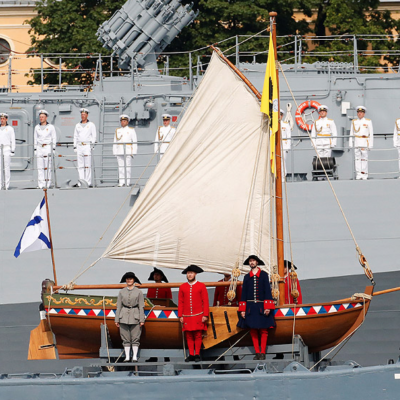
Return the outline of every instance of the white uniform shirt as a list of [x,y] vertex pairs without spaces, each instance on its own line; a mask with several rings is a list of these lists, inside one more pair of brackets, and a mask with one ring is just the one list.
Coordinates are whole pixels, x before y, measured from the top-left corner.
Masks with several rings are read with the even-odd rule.
[[337,138],[337,130],[336,125],[333,119],[330,119],[326,117],[324,118],[320,118],[316,120],[312,127],[311,135],[315,144],[316,148],[333,148],[336,146]]
[[74,147],[77,147],[77,144],[85,145],[90,144],[94,144],[96,140],[96,127],[94,123],[89,121],[85,124],[80,123],[76,124],[74,134]]
[[4,151],[8,151],[15,152],[15,134],[14,130],[11,126],[7,125],[3,128],[5,129],[0,128],[0,145],[3,145],[3,149]]
[[[156,153],[161,152],[159,153],[164,154],[176,131],[177,130],[170,125],[166,126],[168,127],[162,126],[160,126],[157,131],[155,139],[154,152]],[[158,142],[164,142],[162,143],[156,143]]]
[[393,139],[393,143],[394,147],[400,147],[400,119],[397,119],[395,123],[394,130]]
[[35,126],[34,135],[34,147],[35,151],[38,147],[45,145],[49,145],[51,142],[53,146],[53,150],[55,150],[56,142],[56,132],[54,126],[51,124],[47,124],[44,129],[42,129],[40,124],[39,124]]
[[371,119],[361,118],[363,119],[354,119],[351,124],[351,127],[349,145],[350,147],[361,148],[373,148],[373,128]]
[[289,123],[281,121],[281,128],[282,142],[282,146],[283,150],[290,150],[291,148],[291,140],[286,140],[291,138],[291,128]]
[[134,128],[128,126],[122,127],[117,129],[114,137],[113,154],[116,155],[124,155],[124,148],[123,143],[127,143],[126,148],[126,155],[137,155],[137,136]]

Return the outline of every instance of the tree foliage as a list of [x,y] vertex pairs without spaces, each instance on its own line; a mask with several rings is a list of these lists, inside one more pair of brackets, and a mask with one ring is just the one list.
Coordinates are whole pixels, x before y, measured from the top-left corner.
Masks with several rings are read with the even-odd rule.
[[[354,0],[350,1],[336,0],[309,0],[306,11],[309,16],[313,8],[317,13],[314,26],[310,26],[310,31],[320,38],[312,42],[318,52],[343,52],[343,55],[329,56],[325,61],[353,61],[353,35],[358,35],[357,46],[359,53],[359,65],[364,66],[377,65],[381,57],[381,53],[387,50],[399,50],[399,44],[390,36],[399,31],[400,21],[392,18],[390,10],[378,11],[380,0]],[[321,39],[328,34],[340,36],[341,40],[327,42]],[[387,55],[383,58],[393,65],[399,65],[398,57]],[[383,35],[385,38],[378,38],[373,35]]]
[[[223,50],[229,50],[227,54],[234,53],[235,40],[225,40],[238,35],[240,43],[244,41],[246,37],[265,30],[264,35],[268,36],[269,12],[275,10],[278,14],[277,35],[296,35],[314,34],[321,37],[331,34],[340,36],[340,40],[329,42],[318,39],[313,40],[309,48],[319,52],[343,51],[342,55],[326,57],[325,61],[352,61],[353,44],[351,35],[389,35],[400,29],[400,22],[392,18],[389,11],[378,11],[379,0],[194,0],[193,8],[200,11],[194,23],[182,31],[166,50],[172,52],[192,51],[216,43]],[[98,41],[95,34],[99,26],[124,4],[126,0],[39,0],[36,6],[37,16],[27,22],[31,25],[32,49],[39,53],[96,53],[109,54]],[[250,57],[246,58],[246,52],[259,52],[257,62],[266,61],[265,51],[268,47],[268,38],[260,38],[246,41],[241,46],[241,61],[253,61]],[[399,45],[393,40],[376,40],[371,36],[365,36],[356,43],[360,52],[397,49]],[[63,59],[65,67],[73,69],[79,66],[84,69],[94,70],[96,60],[84,58],[71,58]],[[188,55],[172,57],[170,67],[175,68],[188,68]],[[79,79],[71,75],[68,83],[90,83],[94,75],[90,72],[81,75]],[[380,55],[364,57],[359,64],[367,66],[378,61]],[[295,20],[293,16],[295,9],[304,13],[308,19]],[[58,79],[57,73],[45,76],[46,83],[56,83]],[[385,56],[394,66],[400,62],[392,56]],[[283,44],[294,39],[278,38],[278,44]],[[306,58],[305,62],[311,62],[321,58],[313,57]],[[187,69],[177,70],[177,74],[187,74]],[[193,62],[200,53],[193,52]],[[40,77],[34,76],[33,82],[39,82]],[[208,53],[203,50],[201,54]]]
[[[101,45],[95,34],[101,23],[109,19],[115,11],[119,9],[125,2],[124,0],[39,0],[36,4],[37,15],[30,20],[25,22],[30,24],[31,43],[32,47],[28,50],[38,53],[88,53],[93,54],[97,53],[110,54]],[[64,66],[69,69],[86,70],[93,71],[96,64],[95,58],[77,57],[70,56],[62,59]],[[93,72],[78,74],[63,74],[63,81],[67,80],[70,84],[75,83],[85,84],[92,82]],[[45,76],[45,83],[58,83],[57,69],[52,73],[48,72]],[[36,73],[33,77],[33,83],[40,83],[40,76]],[[58,64],[58,59],[49,57],[50,61]]]

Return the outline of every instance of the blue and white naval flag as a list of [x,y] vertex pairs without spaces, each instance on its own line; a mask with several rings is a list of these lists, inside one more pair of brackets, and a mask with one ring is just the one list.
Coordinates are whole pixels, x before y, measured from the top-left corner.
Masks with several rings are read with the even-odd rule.
[[43,197],[42,201],[37,207],[34,212],[22,235],[20,240],[15,250],[14,256],[17,258],[22,252],[28,252],[45,249],[51,248],[51,244],[49,238],[49,233],[47,215],[45,197]]

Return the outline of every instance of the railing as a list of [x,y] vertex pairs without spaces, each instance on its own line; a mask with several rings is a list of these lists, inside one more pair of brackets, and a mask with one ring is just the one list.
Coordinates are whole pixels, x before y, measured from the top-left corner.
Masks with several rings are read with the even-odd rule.
[[[98,54],[76,53],[46,53],[35,55],[12,55],[4,66],[0,68],[0,92],[32,91],[34,89],[43,91],[90,90],[93,82],[101,82],[105,77],[124,76],[137,77],[142,72],[136,69],[122,70],[116,67],[118,61],[115,57]],[[397,41],[397,35],[371,35],[311,36],[291,35],[278,37],[278,58],[282,64],[291,64],[297,72],[303,69],[305,63],[312,64],[320,71],[329,70],[333,71],[337,70],[355,73],[366,72],[387,72],[398,73],[400,68],[400,50],[383,50],[378,47],[385,42],[391,45]],[[186,76],[192,89],[206,68],[211,54],[207,47],[184,52],[165,52],[160,55],[157,65],[150,66],[146,71],[155,71],[166,76]],[[247,69],[258,63],[265,63],[268,55],[268,44],[269,36],[265,35],[252,36],[242,35],[225,39],[217,44],[225,54],[236,66]],[[77,78],[85,76],[85,84],[69,85],[71,73]],[[181,61],[181,66],[173,68],[173,57],[186,55],[186,61]],[[40,84],[27,84],[26,75],[36,76]],[[248,45],[260,47],[259,51],[247,50]],[[71,64],[70,68],[64,67]]]
[[[399,154],[397,148],[392,147],[392,134],[375,134],[374,139],[375,147],[369,151],[369,175],[372,179],[395,178],[400,177],[399,166]],[[78,175],[77,154],[73,152],[73,143],[69,144],[64,143],[57,146],[55,152],[51,152],[51,159],[48,159],[48,166],[51,165],[52,179],[51,187],[67,188],[72,186],[68,181],[81,183],[85,187],[89,186],[82,181],[78,182]],[[301,180],[300,176],[309,173],[307,180],[311,180],[311,167],[312,159],[316,155],[308,136],[299,136],[293,135],[290,140],[292,145],[287,156],[287,181]],[[91,155],[92,186],[97,187],[117,186],[118,182],[118,167],[115,156],[110,152],[105,156],[101,148],[113,146],[115,143],[96,143]],[[29,153],[33,156],[13,156],[10,161],[25,161],[18,165],[26,165],[26,168],[19,167],[15,169],[11,168],[11,189],[20,189],[37,187],[37,158],[33,154],[33,144],[17,144],[16,153]],[[146,178],[139,179],[145,169],[153,171],[161,157],[160,146],[162,142],[148,141],[138,141],[138,154],[134,156],[131,169],[132,173],[130,179],[132,185],[137,182],[142,186],[145,182]],[[339,165],[338,174],[338,179],[355,179],[355,173],[354,150],[348,147],[348,135],[342,136],[338,135],[336,139],[343,139],[343,147],[337,148],[333,155]],[[0,161],[1,189],[5,189],[5,158],[8,157],[4,150],[4,146],[0,144]],[[125,178],[129,168],[124,157],[124,166]],[[50,171],[50,167],[45,169],[46,177]],[[129,154],[125,143],[124,148],[125,154]],[[111,160],[108,165],[104,165],[104,160]],[[150,145],[151,151],[146,150]],[[154,152],[156,146],[158,152]]]

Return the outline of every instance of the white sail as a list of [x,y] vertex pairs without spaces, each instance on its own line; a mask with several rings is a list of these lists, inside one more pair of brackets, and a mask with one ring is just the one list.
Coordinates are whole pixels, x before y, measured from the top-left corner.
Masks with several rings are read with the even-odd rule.
[[271,207],[268,123],[261,113],[259,101],[246,85],[218,55],[214,53],[206,73],[179,126],[172,142],[130,212],[102,257],[161,267],[182,269],[191,264],[195,264],[210,272],[230,272],[236,262],[242,263],[248,254],[257,254],[265,261],[267,268],[275,262],[276,256],[270,240],[270,213]]

